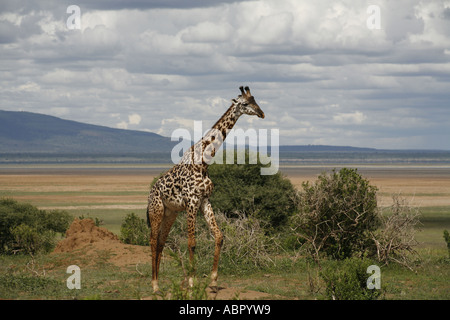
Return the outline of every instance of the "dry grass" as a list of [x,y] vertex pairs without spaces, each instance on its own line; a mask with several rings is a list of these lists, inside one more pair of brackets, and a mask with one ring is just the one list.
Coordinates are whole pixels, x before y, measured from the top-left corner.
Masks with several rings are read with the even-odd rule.
[[[97,208],[122,208],[126,209],[145,208],[148,187],[153,178],[159,174],[159,170],[151,169],[147,172],[143,169],[138,174],[128,173],[122,169],[118,169],[117,173],[105,174],[96,174],[95,171],[79,174],[72,170],[67,174],[51,174],[47,173],[39,174],[3,174],[0,170],[0,196],[9,196],[21,201],[26,201],[41,207],[65,209],[67,207],[82,206],[86,208],[93,206]],[[432,168],[427,172],[423,169],[419,172],[409,170],[402,172],[401,168],[396,171],[381,168],[368,171],[358,170],[365,178],[369,179],[372,184],[378,187],[378,198],[380,206],[389,206],[392,202],[392,194],[401,194],[409,200],[411,205],[422,207],[437,206],[450,206],[450,170]],[[283,171],[296,187],[300,187],[303,181],[314,181],[324,169],[319,167],[300,170],[291,169]]]

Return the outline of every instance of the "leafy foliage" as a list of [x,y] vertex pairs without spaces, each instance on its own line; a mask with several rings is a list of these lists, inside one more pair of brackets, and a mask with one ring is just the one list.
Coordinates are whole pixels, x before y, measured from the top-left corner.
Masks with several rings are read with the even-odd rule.
[[445,241],[447,245],[449,256],[450,259],[450,235],[448,231],[446,230],[444,230],[443,235]]
[[23,251],[24,253],[32,255],[37,252],[41,251],[46,252],[50,252],[54,248],[55,244],[55,232],[51,230],[43,230],[42,232],[38,232],[36,228],[33,227],[23,223],[11,229],[11,234],[13,235],[15,242],[13,246]]
[[72,220],[72,216],[67,212],[58,210],[49,211],[41,210],[30,204],[20,203],[12,199],[0,199],[0,253],[11,253],[15,251],[23,252],[31,254],[41,251],[49,252],[54,246],[54,239],[57,232],[62,233],[66,231],[69,225]]
[[214,190],[210,200],[214,211],[220,211],[229,217],[237,217],[241,213],[260,219],[266,223],[270,230],[275,230],[287,223],[288,217],[294,213],[297,209],[295,201],[296,191],[290,180],[285,177],[279,172],[273,175],[261,175],[262,164],[214,164],[209,167],[209,175],[214,184]]
[[121,233],[120,239],[123,243],[136,245],[149,246],[149,236],[150,232],[146,222],[144,219],[140,218],[134,213],[129,213],[125,218],[122,224],[120,229]]
[[330,261],[328,265],[320,272],[320,275],[324,281],[326,286],[325,298],[333,300],[372,300],[376,299],[380,296],[381,292],[379,289],[367,289],[367,280],[369,276],[367,269],[372,263],[368,260],[363,260],[356,258],[349,258],[342,261]]
[[368,180],[364,179],[355,169],[342,168],[338,173],[335,169],[331,174],[321,174],[315,184],[303,183],[303,191],[300,195],[299,213],[293,216],[290,221],[292,228],[297,234],[299,241],[306,242],[310,245],[309,249],[317,260],[320,251],[335,259],[344,259],[350,257],[356,252],[363,252],[369,240],[368,232],[376,229],[379,224],[376,195],[376,187],[370,185]]

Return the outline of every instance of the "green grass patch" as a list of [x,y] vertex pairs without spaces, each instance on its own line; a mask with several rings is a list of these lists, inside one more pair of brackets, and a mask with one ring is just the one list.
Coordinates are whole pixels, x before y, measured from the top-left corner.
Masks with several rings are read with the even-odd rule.
[[[138,268],[130,267],[120,269],[109,262],[108,254],[99,254],[93,263],[81,270],[82,290],[69,290],[66,285],[66,281],[69,276],[66,272],[70,258],[64,260],[60,255],[37,255],[33,260],[27,255],[0,256],[0,298],[9,299],[113,299],[137,299],[152,297],[150,258],[147,264],[140,264]],[[428,300],[434,299],[449,300],[450,261],[443,235],[443,229],[450,230],[450,207],[426,207],[421,209],[422,231],[417,233],[417,237],[421,244],[418,248],[414,266],[412,270],[393,264],[381,267],[381,283],[383,292],[378,299],[419,299]],[[272,256],[273,263],[262,268],[252,267],[236,273],[230,266],[231,262],[224,259],[230,259],[224,253],[219,264],[219,286],[235,287],[242,291],[251,290],[267,293],[276,299],[323,299],[327,287],[320,275],[320,267],[306,258],[287,252],[282,252]],[[73,209],[67,211],[75,217],[83,216],[103,220],[102,226],[119,235],[122,222],[126,215],[133,212],[145,220],[145,210],[119,209]],[[174,292],[174,288],[183,282],[184,276],[181,266],[174,258],[163,259],[161,267],[160,289],[167,293]],[[201,284],[208,280],[212,261],[212,248],[208,248],[208,253],[203,256],[198,256],[199,261],[197,275]],[[206,238],[204,243],[198,241],[198,255],[202,254],[201,246],[213,244],[213,238]],[[182,232],[180,242],[181,249],[186,251],[187,235]],[[199,217],[199,228],[207,228],[202,221],[204,217]],[[164,252],[165,257],[169,256],[167,247]],[[181,214],[179,219],[185,219],[185,215]],[[224,246],[231,245],[225,241]]]
[[416,238],[419,242],[421,248],[445,248],[445,243],[443,239],[443,230],[450,230],[450,207],[446,206],[442,207],[426,207],[420,208],[421,215],[420,220],[421,224],[421,231],[417,233]]

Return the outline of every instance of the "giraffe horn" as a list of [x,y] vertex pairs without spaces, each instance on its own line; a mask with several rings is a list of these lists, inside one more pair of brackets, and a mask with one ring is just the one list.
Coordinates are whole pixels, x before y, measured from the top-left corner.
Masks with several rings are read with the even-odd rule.
[[241,92],[243,96],[244,95],[245,95],[243,86],[242,86],[238,88],[240,89]]
[[246,86],[245,89],[247,92],[247,96],[251,96],[250,90],[248,86]]

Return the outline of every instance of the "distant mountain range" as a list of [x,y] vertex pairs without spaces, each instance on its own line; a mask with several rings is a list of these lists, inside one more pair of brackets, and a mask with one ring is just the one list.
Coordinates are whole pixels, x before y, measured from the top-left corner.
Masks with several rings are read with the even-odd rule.
[[[0,111],[0,153],[47,153],[70,154],[76,153],[89,154],[113,154],[132,153],[136,154],[161,153],[170,153],[172,149],[178,142],[151,132],[118,129],[73,121],[47,115],[28,112]],[[372,151],[376,149],[348,147],[315,145],[305,146],[280,146],[280,152],[293,152],[354,151]]]
[[[0,163],[152,163],[171,163],[171,151],[178,142],[154,133],[139,131],[118,129],[66,120],[52,116],[28,112],[0,111]],[[450,164],[450,151],[402,150],[385,150],[344,146],[306,145],[286,145],[279,147],[280,162],[288,164],[292,163],[303,164],[354,163],[361,163]]]
[[52,116],[27,112],[0,111],[0,153],[25,153],[96,154],[145,153],[169,153],[175,144],[170,138],[149,132],[118,129],[66,120]]
[[291,153],[302,152],[357,152],[368,152],[375,151],[378,149],[370,148],[366,148],[347,146],[338,146],[316,145],[287,145],[283,146],[280,146],[279,151],[283,153],[287,152]]

